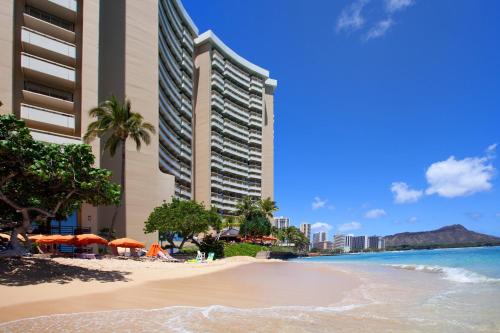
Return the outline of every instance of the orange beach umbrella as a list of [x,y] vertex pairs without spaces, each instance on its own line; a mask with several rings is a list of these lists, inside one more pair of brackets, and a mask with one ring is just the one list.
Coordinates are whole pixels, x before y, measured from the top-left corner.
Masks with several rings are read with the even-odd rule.
[[146,255],[146,256],[151,257],[155,257],[157,256],[159,252],[164,252],[163,250],[157,242],[156,242],[152,244]]
[[121,239],[116,239],[108,243],[109,246],[117,247],[132,248],[143,248],[145,247],[144,243],[128,238],[119,238]]
[[27,238],[30,238],[28,239],[32,241],[36,241],[42,238],[47,237],[47,236],[40,234],[38,235],[31,235]]
[[109,244],[107,240],[97,235],[93,234],[82,234],[80,235],[76,235],[74,240],[74,244],[77,246],[85,246],[91,244],[105,244],[103,245]]
[[42,237],[39,238],[35,240],[36,243],[41,244],[62,244],[71,245],[75,239],[75,235],[61,235],[58,234],[54,235],[50,235]]
[[[0,238],[6,239],[10,241],[11,237],[10,235],[4,233],[0,233]],[[19,234],[17,236],[18,240],[20,240],[24,242],[25,240],[23,236]]]

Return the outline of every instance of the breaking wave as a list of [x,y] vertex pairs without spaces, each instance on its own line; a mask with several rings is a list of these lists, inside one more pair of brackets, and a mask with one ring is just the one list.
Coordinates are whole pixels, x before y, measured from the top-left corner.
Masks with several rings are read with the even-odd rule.
[[396,264],[389,264],[385,266],[387,266],[399,269],[418,271],[433,273],[438,273],[442,274],[444,279],[447,280],[459,283],[499,283],[500,279],[492,278],[473,272],[463,268],[446,267],[442,266],[424,265]]

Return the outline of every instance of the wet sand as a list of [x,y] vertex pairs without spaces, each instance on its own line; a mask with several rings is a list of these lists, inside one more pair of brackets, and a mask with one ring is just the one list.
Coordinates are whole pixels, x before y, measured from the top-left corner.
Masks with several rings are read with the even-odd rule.
[[[20,287],[1,287],[0,291],[10,288],[11,300],[16,300],[15,293],[19,296],[16,302],[10,303],[8,299],[2,297],[0,312],[0,322],[46,315],[128,309],[152,309],[173,306],[191,306],[204,307],[212,305],[218,305],[242,308],[250,308],[280,306],[327,306],[340,301],[349,293],[358,287],[361,282],[356,274],[327,265],[307,265],[283,262],[266,262],[234,265],[229,265],[224,269],[192,277],[184,277],[180,273],[177,278],[164,279],[125,286],[123,282],[100,282],[95,280],[55,286],[59,293],[47,293],[47,286],[50,291],[50,283],[47,283],[42,293],[42,285],[35,289],[31,286]],[[26,299],[25,292],[32,292],[32,298],[38,300],[30,302],[19,302],[19,298]],[[191,271],[199,269],[194,266]],[[49,296],[44,298],[40,293]],[[177,269],[170,269],[171,273]],[[148,274],[144,270],[141,274]],[[180,270],[185,268],[177,266]],[[41,292],[36,294],[36,289]]]

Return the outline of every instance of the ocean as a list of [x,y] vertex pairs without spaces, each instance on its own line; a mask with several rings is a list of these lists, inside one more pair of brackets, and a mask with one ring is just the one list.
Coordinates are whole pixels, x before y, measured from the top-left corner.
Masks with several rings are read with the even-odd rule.
[[[216,305],[204,307],[174,306],[151,310],[139,309],[55,315],[26,319],[0,324],[0,332],[93,332],[97,331],[116,332],[358,332],[376,331],[381,332],[423,332],[427,333],[456,332],[460,333],[481,332],[489,333],[500,332],[500,246],[479,248],[446,249],[355,254],[327,257],[301,258],[293,261],[305,265],[327,265],[356,274],[362,281],[359,287],[345,295],[341,301],[325,306],[310,306],[293,305],[256,308],[239,308]],[[316,282],[312,280],[295,287],[306,288]],[[337,282],[332,278],[332,286]]]

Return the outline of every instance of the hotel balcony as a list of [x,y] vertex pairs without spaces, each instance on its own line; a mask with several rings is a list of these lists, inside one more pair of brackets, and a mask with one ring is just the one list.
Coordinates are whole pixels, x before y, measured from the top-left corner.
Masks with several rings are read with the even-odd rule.
[[248,90],[250,86],[250,78],[245,74],[241,72],[232,65],[226,62],[225,67],[224,75],[235,83],[241,86],[245,89]]
[[241,134],[243,136],[248,138],[249,132],[248,128],[237,124],[237,123],[231,121],[226,119],[224,122],[225,127],[227,127]]
[[182,23],[177,14],[175,9],[170,1],[164,1],[166,2],[161,1],[160,3],[162,7],[165,5],[164,11],[180,35],[183,30],[182,25]]
[[245,107],[248,107],[249,103],[249,94],[230,83],[226,81],[224,87],[224,93],[231,98]]
[[216,141],[215,142],[212,138],[211,146],[212,144],[212,148],[215,148],[219,150],[219,151],[223,151],[224,148],[223,145]]
[[246,172],[248,172],[249,169],[248,164],[241,163],[237,161],[231,160],[231,159],[226,157],[225,159],[224,157],[224,166],[229,166],[236,169]]
[[178,145],[173,141],[169,138],[169,136],[164,133],[164,132],[160,130],[160,141],[170,150],[176,154],[180,156],[181,152],[179,145]]
[[55,82],[61,86],[66,87],[73,88],[75,84],[75,71],[73,68],[53,62],[31,55],[25,53],[21,53],[21,63],[22,69],[26,77],[34,78],[43,82],[49,81],[50,82]]
[[182,96],[182,100],[181,111],[188,119],[192,119],[192,106],[190,100],[189,100],[184,96]]
[[181,84],[182,89],[190,98],[192,97],[193,89],[193,84],[190,78],[185,74],[183,74],[182,77],[182,86]]
[[262,95],[263,91],[263,86],[261,85],[255,84],[255,81],[252,81],[249,88],[250,92],[255,93],[259,95]]
[[178,132],[182,131],[181,130],[181,122],[179,117],[175,109],[166,102],[164,97],[163,94],[160,94],[160,114],[166,121],[166,122]]
[[213,72],[212,75],[212,87],[216,88],[218,92],[223,92],[224,90],[224,80],[217,72]]
[[[249,193],[247,189],[233,188],[235,187],[224,186],[223,191],[226,192],[239,194],[245,196],[247,196]],[[233,201],[230,202],[233,203]]]
[[263,98],[253,95],[250,96],[250,100],[249,107],[251,108],[262,112],[263,106],[262,99]]
[[74,115],[58,112],[53,110],[36,107],[31,105],[21,104],[21,118],[30,122],[34,122],[41,123],[53,126],[60,127],[67,129],[75,130],[75,119]]
[[225,68],[225,62],[223,57],[216,52],[214,50],[213,54],[212,63],[212,67],[217,69],[220,73],[223,73]]
[[222,97],[216,93],[213,93],[211,102],[212,106],[216,107],[219,111],[224,111],[224,105]]
[[43,58],[52,60],[59,63],[71,66],[75,66],[76,53],[76,49],[75,45],[66,42],[25,27],[22,27],[21,32],[21,38],[23,50],[26,52],[37,55]]
[[262,194],[260,190],[249,190],[249,194],[250,196],[261,197]]
[[24,103],[40,107],[68,113],[73,113],[74,109],[73,94],[69,92],[38,84],[27,81],[25,81],[23,91],[22,89],[23,101]]
[[246,156],[248,156],[248,146],[245,144],[241,144],[237,142],[233,141],[229,139],[225,139],[227,140],[224,140],[224,145],[225,149],[227,147],[237,151]]
[[194,53],[194,42],[191,35],[190,34],[187,29],[183,29],[183,34],[182,43],[184,47],[188,50],[190,54],[189,56]]
[[261,186],[259,184],[251,183],[250,182],[248,189],[249,187],[249,191],[252,191],[261,192]]
[[248,141],[248,136],[244,135],[243,135],[239,132],[227,126],[223,128],[223,133],[226,135],[230,135],[234,140],[238,140],[242,142],[247,143]]
[[81,138],[67,135],[56,134],[52,132],[47,132],[42,130],[34,129],[30,129],[31,135],[35,140],[48,143],[63,144],[81,144],[82,142]]
[[235,175],[244,177],[248,177],[249,175],[248,171],[243,171],[238,168],[234,168],[234,167],[228,165],[224,165],[223,171],[227,174],[228,173]]
[[159,41],[160,57],[164,64],[165,68],[169,70],[172,74],[173,79],[179,84],[183,83],[182,82],[182,75],[179,69],[176,61],[170,50],[166,45],[166,40],[160,32],[159,37]]
[[253,155],[250,155],[249,157],[249,161],[256,162],[262,162],[262,157]]
[[248,190],[248,182],[246,181],[240,181],[232,178],[226,177],[224,179],[224,184],[227,185],[233,186],[239,188],[243,190]]
[[179,174],[178,170],[180,169],[180,165],[177,159],[170,154],[169,152],[164,149],[159,149],[160,157],[160,159],[162,159],[169,163],[171,166],[171,167],[175,169],[177,174],[176,173],[177,177]]
[[261,115],[254,113],[250,113],[250,120],[249,124],[254,127],[262,128],[262,119]]
[[21,24],[26,27],[32,29],[36,31],[53,37],[66,42],[75,44],[76,40],[76,36],[72,26],[71,25],[59,24],[59,25],[48,17],[44,15],[43,16],[38,13],[34,12],[26,13],[26,11],[23,15],[23,19]]
[[233,155],[234,157],[241,158],[245,160],[249,160],[249,157],[247,153],[243,153],[240,151],[226,145],[223,149],[224,153],[227,154]]

